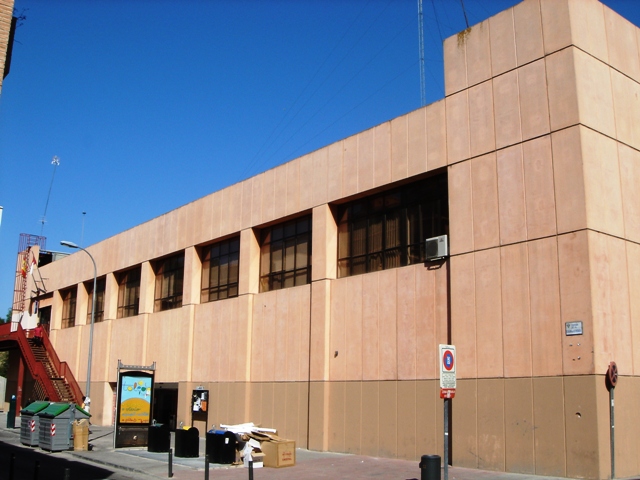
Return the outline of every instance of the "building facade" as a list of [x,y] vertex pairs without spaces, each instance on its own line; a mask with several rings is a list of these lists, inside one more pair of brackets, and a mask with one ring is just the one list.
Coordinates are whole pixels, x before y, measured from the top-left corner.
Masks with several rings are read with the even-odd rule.
[[[93,293],[93,265],[83,251],[41,267],[47,293],[40,297],[40,313],[50,318],[51,342],[79,379],[86,378],[91,295],[97,298],[91,393],[94,423],[112,423],[117,364],[155,365],[162,409],[174,423],[192,423],[190,392],[199,385],[210,390],[208,424],[260,423],[311,449],[410,459],[443,451],[443,403],[439,396],[439,344],[452,343],[457,347],[458,388],[451,409],[451,456],[455,466],[581,478],[609,478],[609,397],[604,376],[611,361],[616,361],[620,375],[616,390],[616,472],[619,477],[640,474],[640,418],[635,403],[640,394],[640,146],[640,30],[596,0],[527,0],[444,41],[446,98],[209,195],[89,247],[98,267],[98,288]],[[442,261],[425,262],[424,239],[447,234],[451,255]],[[201,432],[211,426],[195,421]]]

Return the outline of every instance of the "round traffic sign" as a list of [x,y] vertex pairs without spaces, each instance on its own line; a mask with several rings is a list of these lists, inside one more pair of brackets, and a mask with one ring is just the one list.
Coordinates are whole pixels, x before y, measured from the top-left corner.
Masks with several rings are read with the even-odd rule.
[[609,369],[608,367],[607,375],[609,383],[612,388],[615,388],[618,378],[618,371],[617,366],[615,362],[610,362]]
[[454,367],[454,356],[451,350],[445,350],[443,354],[442,362],[444,367],[447,371],[451,371]]

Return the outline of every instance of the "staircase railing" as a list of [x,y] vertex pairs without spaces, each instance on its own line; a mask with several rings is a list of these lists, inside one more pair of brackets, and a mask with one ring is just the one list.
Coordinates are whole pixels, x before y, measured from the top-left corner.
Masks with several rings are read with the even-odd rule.
[[22,355],[33,378],[37,382],[42,386],[47,396],[53,401],[60,401],[59,397],[42,364],[35,358],[28,341],[25,331],[19,323],[18,328],[15,332],[11,332],[11,322],[0,325],[0,340],[11,340],[16,341],[21,351]]
[[83,394],[67,362],[63,361],[60,361],[54,348],[50,341],[48,334],[43,330],[43,345],[55,370],[57,371],[59,376],[64,379],[69,386],[72,393],[77,404],[82,404]]
[[[22,355],[33,378],[42,388],[51,401],[58,401],[62,400],[56,390],[43,364],[37,360],[28,341],[28,334],[19,323],[16,331],[11,332],[11,323],[9,322],[0,325],[0,341],[5,340],[11,340],[17,343],[21,351]],[[43,337],[43,344],[50,362],[60,378],[64,379],[70,389],[76,403],[81,404],[83,396],[82,392],[71,370],[66,362],[61,362],[45,331]]]

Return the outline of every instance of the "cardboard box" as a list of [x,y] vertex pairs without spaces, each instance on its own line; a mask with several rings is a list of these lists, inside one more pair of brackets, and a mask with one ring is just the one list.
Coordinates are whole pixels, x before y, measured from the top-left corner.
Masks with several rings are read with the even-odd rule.
[[295,465],[296,459],[296,450],[295,441],[291,440],[279,439],[278,440],[272,439],[273,440],[261,442],[261,450],[265,455],[263,464],[266,467],[280,468]]

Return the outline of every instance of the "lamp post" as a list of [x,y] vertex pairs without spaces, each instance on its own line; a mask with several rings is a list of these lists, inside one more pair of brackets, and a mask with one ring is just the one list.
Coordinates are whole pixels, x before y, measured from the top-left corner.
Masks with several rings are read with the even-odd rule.
[[85,409],[89,414],[90,410],[90,387],[91,377],[92,355],[93,334],[94,328],[97,282],[97,270],[95,261],[93,257],[85,248],[81,247],[74,243],[69,241],[61,241],[60,244],[67,247],[84,251],[90,258],[93,264],[94,270],[91,316],[89,346],[88,351],[88,358],[87,375],[86,388]]

